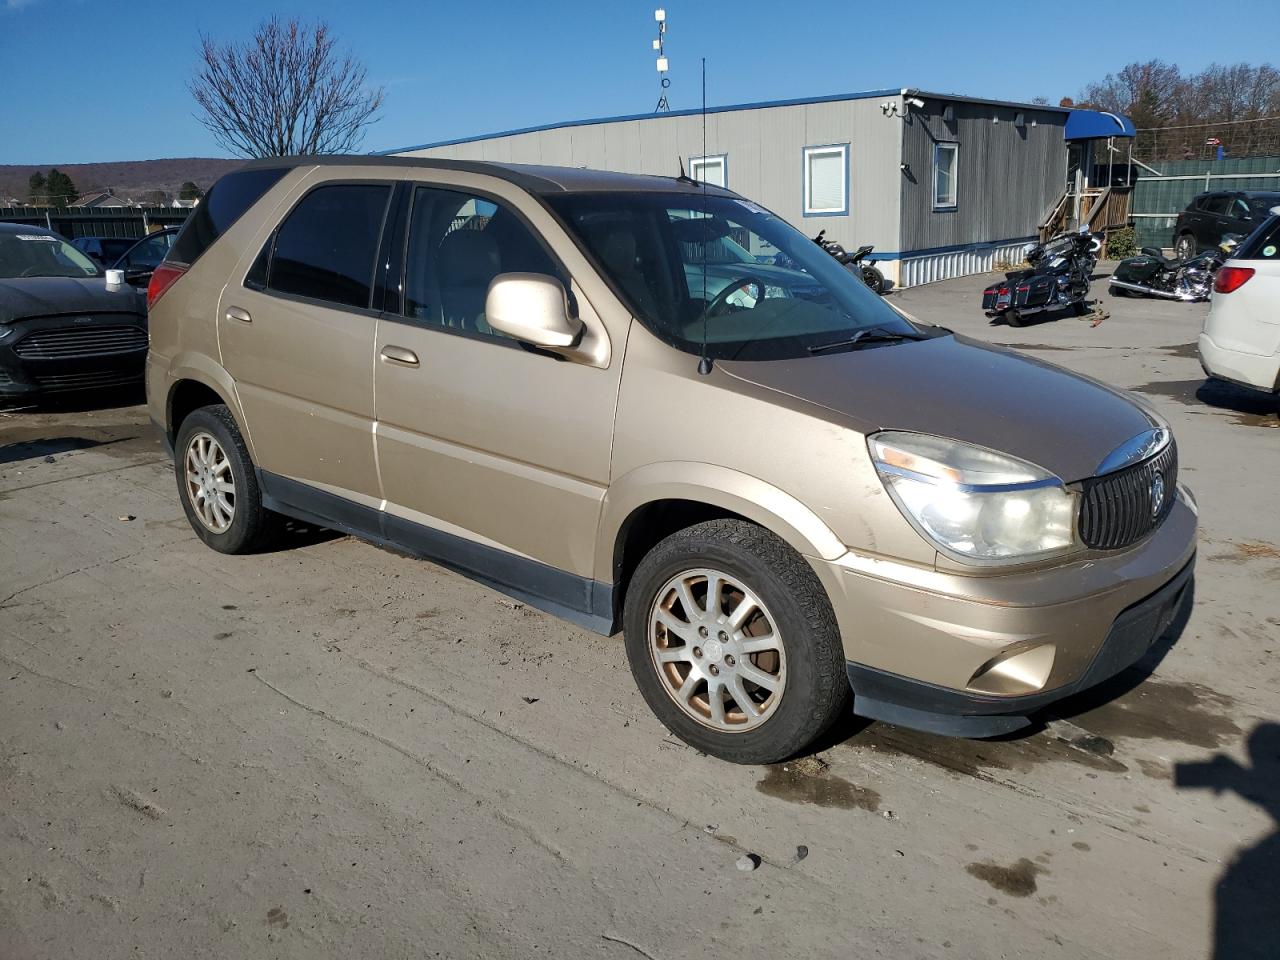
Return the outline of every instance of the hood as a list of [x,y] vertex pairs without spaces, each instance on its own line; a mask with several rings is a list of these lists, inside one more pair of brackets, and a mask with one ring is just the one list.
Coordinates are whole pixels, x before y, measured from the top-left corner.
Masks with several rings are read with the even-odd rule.
[[732,376],[824,407],[857,420],[865,432],[890,429],[934,434],[1003,452],[1047,469],[1067,483],[1093,476],[1107,455],[1128,440],[1160,424],[1127,396],[1094,380],[1020,354],[963,337],[947,335],[924,341],[902,343],[794,360],[758,362],[719,361],[716,366]]
[[32,277],[26,278],[0,279],[0,325],[29,317],[74,313],[127,312],[137,314],[145,314],[144,299],[136,289],[128,285],[109,287],[103,277]]

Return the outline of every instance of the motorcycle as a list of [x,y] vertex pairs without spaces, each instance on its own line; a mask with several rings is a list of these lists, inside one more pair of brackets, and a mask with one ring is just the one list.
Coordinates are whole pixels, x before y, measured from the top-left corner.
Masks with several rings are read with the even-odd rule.
[[812,239],[830,255],[852,272],[858,273],[865,284],[877,294],[882,295],[884,291],[885,281],[883,274],[870,262],[864,259],[874,250],[874,245],[863,245],[850,255],[838,242],[825,239],[825,229]]
[[1188,302],[1208,300],[1217,270],[1240,244],[1242,237],[1238,234],[1227,234],[1216,249],[1207,251],[1187,259],[1167,259],[1158,248],[1144,247],[1139,255],[1125,259],[1118,264],[1110,280],[1110,291],[1115,295],[1140,296],[1152,296]]
[[983,292],[982,309],[988,317],[1004,319],[1009,326],[1020,327],[1025,317],[1046,311],[1069,307],[1080,317],[1089,313],[1089,284],[1104,238],[1083,228],[1079,231],[1060,234],[1043,243],[1027,246],[1024,256],[1030,268],[1007,273],[1004,280],[987,287]]

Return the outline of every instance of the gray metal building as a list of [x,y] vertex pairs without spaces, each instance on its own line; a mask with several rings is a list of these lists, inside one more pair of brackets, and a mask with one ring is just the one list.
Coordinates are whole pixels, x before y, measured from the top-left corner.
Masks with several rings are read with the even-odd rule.
[[682,161],[691,176],[724,185],[764,205],[812,236],[821,229],[848,248],[871,242],[883,273],[901,287],[992,269],[993,263],[1020,259],[1019,252],[1063,193],[1067,180],[1066,109],[899,89],[832,96],[707,108],[704,146],[703,112],[694,110],[568,122],[386,151],[398,155],[587,167],[624,172],[677,175]]

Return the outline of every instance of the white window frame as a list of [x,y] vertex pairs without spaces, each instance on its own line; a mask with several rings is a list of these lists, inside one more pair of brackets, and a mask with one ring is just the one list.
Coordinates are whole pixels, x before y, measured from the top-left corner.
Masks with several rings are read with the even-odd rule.
[[[849,211],[849,143],[804,146],[802,153],[802,216],[807,217],[836,216],[847,216]],[[820,155],[837,155],[841,158],[843,169],[841,203],[839,207],[823,208],[812,207],[810,203],[811,193],[810,189],[811,159]]]
[[[728,187],[728,171],[727,154],[690,157],[689,166],[689,175],[691,179],[701,182],[706,182],[710,185]],[[717,184],[709,180],[705,181],[702,175],[705,168],[719,164],[723,183]]]
[[[958,175],[959,142],[935,142],[934,147],[932,178],[933,202],[933,210],[940,211],[955,210],[958,206],[959,180]],[[953,158],[951,168],[952,195],[949,200],[939,197],[938,192],[939,157],[942,152],[950,152]]]

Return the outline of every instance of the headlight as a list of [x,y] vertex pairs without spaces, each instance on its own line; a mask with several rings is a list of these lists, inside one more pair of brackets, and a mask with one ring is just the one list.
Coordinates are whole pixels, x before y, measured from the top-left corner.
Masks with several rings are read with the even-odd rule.
[[903,432],[883,432],[867,438],[871,455],[884,484],[897,506],[921,533],[934,542],[942,552],[958,559],[982,562],[1017,562],[1057,552],[1074,545],[1075,496],[1067,491],[1060,480],[1037,466],[981,447],[937,437]]

